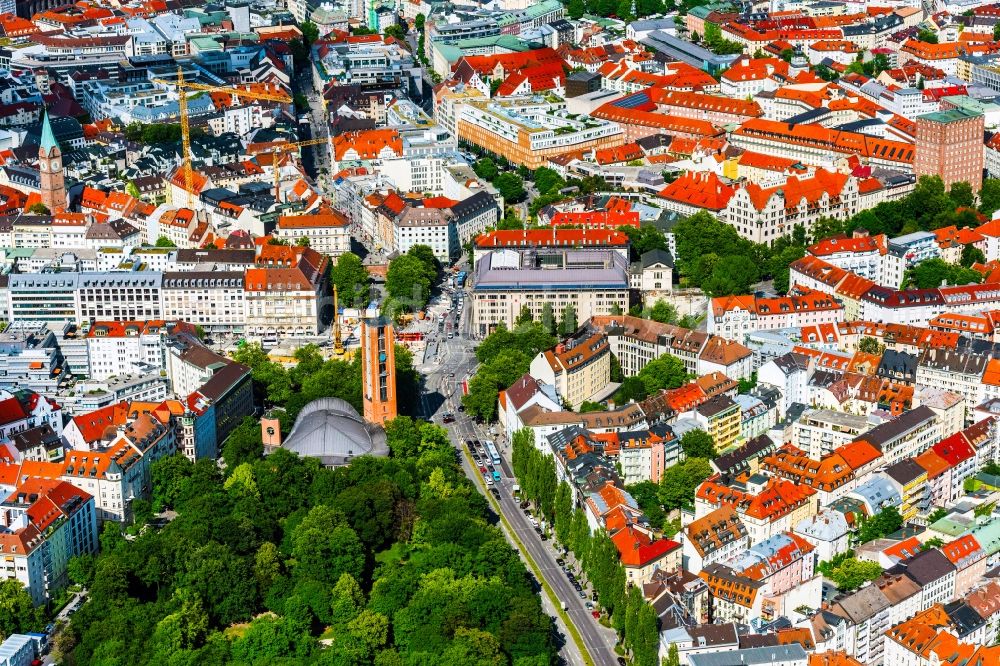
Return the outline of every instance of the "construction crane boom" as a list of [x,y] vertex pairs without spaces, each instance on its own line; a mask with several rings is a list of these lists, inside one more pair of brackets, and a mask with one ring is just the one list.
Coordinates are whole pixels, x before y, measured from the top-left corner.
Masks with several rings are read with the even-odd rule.
[[274,180],[274,193],[275,201],[280,203],[279,198],[280,173],[278,162],[280,156],[297,151],[301,147],[311,146],[323,144],[328,142],[328,138],[318,138],[276,145],[266,152],[274,154],[274,161],[272,165]]
[[187,98],[185,91],[191,90],[203,92],[218,92],[232,95],[239,98],[260,99],[285,103],[292,103],[292,98],[281,90],[275,93],[245,90],[239,88],[222,86],[213,86],[184,81],[183,68],[178,64],[176,80],[153,79],[153,82],[173,86],[177,89],[180,118],[181,123],[183,174],[188,207],[193,209],[194,205],[193,180],[193,170],[190,146],[190,130]]
[[178,102],[181,119],[181,128],[184,184],[187,195],[188,207],[193,210],[193,169],[190,157],[191,153],[190,146],[190,129],[188,119],[187,97],[183,91],[185,83],[182,68],[178,65],[177,72]]

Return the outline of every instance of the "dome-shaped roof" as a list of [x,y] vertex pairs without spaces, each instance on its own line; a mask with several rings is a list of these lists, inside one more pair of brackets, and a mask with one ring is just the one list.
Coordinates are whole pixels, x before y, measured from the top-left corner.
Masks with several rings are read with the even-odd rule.
[[336,466],[348,464],[354,457],[364,455],[385,456],[389,454],[384,430],[379,426],[365,422],[353,407],[347,401],[337,398],[321,398],[307,404],[300,413],[283,447],[300,455],[318,458],[324,466]]

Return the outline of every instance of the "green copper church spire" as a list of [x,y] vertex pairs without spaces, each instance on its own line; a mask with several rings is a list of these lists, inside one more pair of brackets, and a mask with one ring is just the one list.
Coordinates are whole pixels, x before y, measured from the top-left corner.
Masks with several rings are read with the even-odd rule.
[[55,138],[49,119],[47,111],[44,114],[41,135],[41,141],[40,146],[47,154],[54,148],[58,148],[58,143]]

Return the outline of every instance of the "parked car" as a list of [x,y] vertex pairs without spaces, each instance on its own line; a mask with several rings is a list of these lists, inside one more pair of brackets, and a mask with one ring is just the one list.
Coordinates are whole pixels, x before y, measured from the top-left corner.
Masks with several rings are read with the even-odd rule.
[[488,473],[488,471],[486,467],[481,465],[479,468],[480,472],[485,475],[489,474]]
[[591,613],[594,618],[599,620],[601,616],[600,612],[596,610],[591,611]]

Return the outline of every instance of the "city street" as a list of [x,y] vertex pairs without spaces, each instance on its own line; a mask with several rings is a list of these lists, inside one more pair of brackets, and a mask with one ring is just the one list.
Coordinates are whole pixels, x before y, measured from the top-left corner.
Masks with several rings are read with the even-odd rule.
[[[466,441],[497,441],[494,436],[459,409],[463,383],[475,369],[474,343],[468,335],[471,314],[467,307],[457,329],[460,333],[450,340],[445,336],[439,336],[437,355],[428,355],[418,369],[425,375],[425,390],[420,398],[425,416],[441,424],[442,414],[451,413],[455,419],[454,423],[444,424],[457,448],[462,452],[461,459],[463,468],[482,493],[497,500],[503,516],[559,601],[566,603],[566,612],[576,627],[593,662],[600,665],[616,663],[614,631],[599,624],[585,605],[586,601],[575,589],[556,560],[560,555],[550,541],[543,541],[511,493],[516,482],[510,466],[510,444],[497,442],[502,459],[498,470],[503,478],[495,486],[500,497],[488,491],[482,473],[470,463]],[[542,592],[543,609],[555,618],[563,639],[561,654],[567,663],[577,665],[585,663],[576,644],[571,638],[547,595]]]

